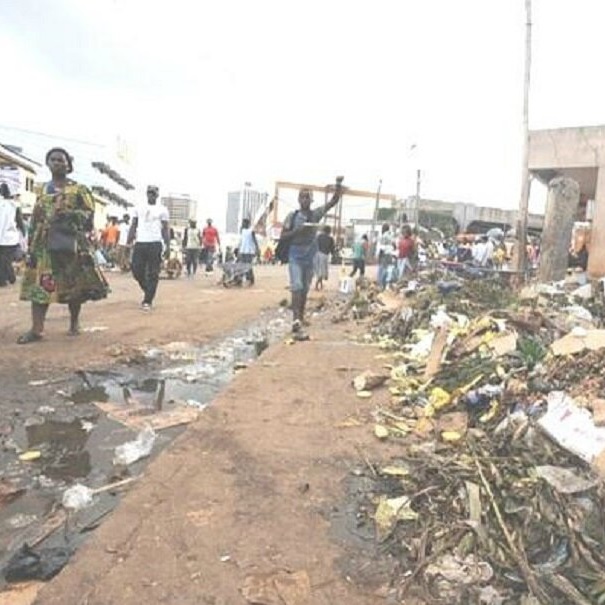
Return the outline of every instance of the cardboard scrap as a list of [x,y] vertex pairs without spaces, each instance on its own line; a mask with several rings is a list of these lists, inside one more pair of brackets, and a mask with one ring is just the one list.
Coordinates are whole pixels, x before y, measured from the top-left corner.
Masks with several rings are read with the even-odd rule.
[[447,326],[443,326],[439,328],[433,341],[431,351],[428,358],[426,367],[423,378],[425,381],[430,379],[438,373],[441,367],[443,356],[447,345],[449,332]]
[[154,431],[190,423],[196,420],[199,414],[199,410],[194,407],[181,405],[177,405],[157,411],[152,408],[140,404],[126,405],[107,402],[95,402],[96,406],[107,414],[110,418],[119,422],[130,428],[137,430],[142,430],[149,425]]
[[589,406],[592,410],[593,414],[593,421],[595,425],[599,427],[605,425],[605,399],[597,398],[590,402]]
[[580,334],[572,332],[554,342],[551,346],[552,351],[555,356],[572,355],[587,350],[598,350],[605,347],[605,329],[594,329],[581,332]]
[[500,357],[514,352],[517,347],[517,334],[513,331],[497,336],[488,342],[488,346],[493,350],[496,356]]

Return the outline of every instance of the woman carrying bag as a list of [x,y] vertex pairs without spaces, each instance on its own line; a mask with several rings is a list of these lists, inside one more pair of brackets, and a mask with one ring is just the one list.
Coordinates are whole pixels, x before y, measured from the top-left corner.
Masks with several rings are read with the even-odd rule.
[[26,265],[21,291],[21,299],[32,302],[32,328],[18,339],[19,345],[41,340],[49,304],[55,302],[68,305],[70,314],[70,335],[79,335],[79,317],[82,304],[89,300],[98,300],[106,297],[109,291],[107,282],[96,264],[91,237],[93,232],[94,202],[92,195],[86,187],[66,178],[73,169],[71,157],[63,148],[53,148],[46,154],[46,164],[52,175],[51,181],[45,184],[35,204],[29,228],[29,241]]

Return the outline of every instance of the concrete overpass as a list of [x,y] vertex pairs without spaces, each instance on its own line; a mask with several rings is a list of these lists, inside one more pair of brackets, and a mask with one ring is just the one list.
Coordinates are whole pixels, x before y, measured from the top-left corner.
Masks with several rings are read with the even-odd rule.
[[530,173],[546,184],[555,177],[559,176],[573,178],[580,185],[580,212],[578,219],[583,220],[587,201],[594,200],[594,214],[592,218],[591,243],[588,267],[589,274],[594,277],[605,277],[605,126],[590,126],[585,127],[538,130],[530,132],[529,165]]
[[[450,202],[439,200],[421,199],[417,202],[415,196],[405,200],[403,204],[403,210],[411,222],[422,223],[421,216],[432,215],[448,216],[454,221],[456,229],[460,232],[483,233],[491,228],[498,227],[507,230],[514,228],[517,220],[517,211],[513,209],[504,209],[480,206],[468,203],[456,202]],[[543,226],[543,216],[531,214],[528,220],[528,226],[530,230],[541,231]]]

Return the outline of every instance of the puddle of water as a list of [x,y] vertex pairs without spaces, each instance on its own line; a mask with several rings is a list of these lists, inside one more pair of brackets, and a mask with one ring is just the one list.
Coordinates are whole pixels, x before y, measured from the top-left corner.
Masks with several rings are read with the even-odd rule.
[[161,409],[164,404],[193,400],[203,406],[215,398],[222,388],[231,381],[237,369],[245,366],[259,357],[269,347],[270,343],[285,332],[287,325],[283,319],[273,319],[265,324],[238,331],[215,344],[200,347],[186,342],[176,342],[148,350],[145,357],[161,366],[158,370],[150,371],[149,367],[135,370],[131,368],[105,373],[88,373],[82,375],[84,386],[74,391],[69,398],[74,404],[101,402],[108,402],[126,405],[134,403],[155,410]]
[[84,429],[80,420],[76,419],[70,422],[64,422],[46,419],[43,423],[31,425],[26,427],[27,444],[29,449],[39,450],[43,452],[41,467],[42,473],[52,479],[80,478],[88,476],[92,468],[90,454],[86,448],[89,434]]
[[[281,338],[287,329],[287,322],[269,316],[245,330],[240,330],[217,342],[202,347],[184,343],[175,343],[148,352],[149,363],[134,367],[123,366],[102,372],[78,372],[68,392],[56,392],[64,398],[63,405],[52,403],[49,414],[33,416],[15,428],[14,441],[21,449],[40,450],[41,458],[25,464],[15,459],[13,452],[5,453],[0,470],[10,479],[18,480],[28,487],[25,494],[0,510],[0,543],[8,544],[26,524],[34,528],[43,521],[60,498],[66,486],[78,481],[90,486],[106,485],[116,478],[112,460],[115,447],[132,439],[136,432],[112,420],[94,406],[95,401],[143,407],[142,413],[150,413],[181,402],[202,406],[211,402],[232,379],[237,371],[259,357],[275,339]],[[185,428],[176,427],[161,430],[151,456],[128,467],[127,473],[136,474]],[[120,498],[103,493],[93,506],[79,513],[80,517],[94,519],[112,509]],[[63,532],[56,532],[44,543],[64,540]],[[82,536],[70,530],[70,539],[83,540]],[[5,553],[4,547],[0,546],[0,560]]]

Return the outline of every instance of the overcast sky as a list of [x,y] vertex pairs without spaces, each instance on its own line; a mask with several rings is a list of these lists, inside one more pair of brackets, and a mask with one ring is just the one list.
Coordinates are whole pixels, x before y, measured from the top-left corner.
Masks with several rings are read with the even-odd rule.
[[[520,145],[524,36],[524,0],[225,0],[213,2],[133,0],[1,0],[0,15],[4,82],[0,123],[94,141],[109,141],[119,134],[132,143],[141,180],[158,182],[164,191],[189,192],[201,200],[202,213],[221,215],[227,191],[248,182],[271,191],[276,179],[323,183],[342,173],[350,186],[374,190],[382,177],[384,191],[404,197],[414,192],[415,169],[422,168],[422,196],[515,208],[519,197]],[[534,56],[530,121],[533,128],[605,123],[604,85],[600,73],[605,2],[601,0],[534,0]]]

